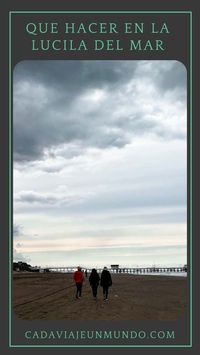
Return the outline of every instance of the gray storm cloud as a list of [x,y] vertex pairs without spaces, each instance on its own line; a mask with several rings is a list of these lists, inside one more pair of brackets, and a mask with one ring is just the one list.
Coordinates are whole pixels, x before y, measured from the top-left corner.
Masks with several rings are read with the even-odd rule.
[[[54,147],[64,144],[74,145],[73,149],[67,153],[72,157],[79,155],[86,147],[96,147],[102,149],[109,147],[122,147],[129,143],[132,137],[149,133],[155,134],[164,139],[170,139],[175,137],[182,138],[185,134],[176,130],[169,130],[165,122],[159,119],[159,107],[154,102],[159,99],[157,94],[163,96],[172,93],[174,102],[181,107],[185,99],[186,88],[185,83],[186,78],[184,66],[180,62],[171,61],[165,62],[113,61],[23,61],[16,66],[14,72],[14,110],[13,119],[14,135],[13,139],[14,147],[14,159],[18,162],[26,162],[41,159],[46,151],[50,150]],[[140,100],[143,94],[147,100],[152,101],[154,108],[150,113]],[[140,87],[144,81],[145,87]]]
[[14,237],[18,237],[22,235],[23,235],[23,227],[20,225],[15,223],[13,226],[13,233]]
[[13,228],[14,244],[14,260],[21,260],[31,258],[31,263],[38,265],[85,263],[89,261],[91,265],[113,263],[129,264],[138,263],[162,263],[181,262],[186,260],[187,236],[187,105],[186,69],[181,63],[173,61],[71,61],[22,61],[15,67],[13,75],[13,132],[14,154],[13,190],[14,194],[13,207],[15,224]]

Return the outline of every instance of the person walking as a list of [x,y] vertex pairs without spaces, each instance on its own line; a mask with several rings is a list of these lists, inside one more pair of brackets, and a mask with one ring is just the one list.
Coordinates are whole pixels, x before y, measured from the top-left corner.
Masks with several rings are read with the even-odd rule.
[[104,300],[107,301],[108,299],[108,290],[111,285],[112,287],[112,280],[110,272],[107,269],[107,267],[104,267],[103,272],[102,270],[100,284],[103,288],[103,292]]
[[81,270],[81,268],[82,267],[78,266],[77,270],[74,274],[73,276],[76,286],[76,298],[79,299],[81,298],[82,290],[82,286],[84,279],[84,274]]
[[91,273],[89,277],[90,286],[91,286],[94,299],[98,298],[97,297],[97,291],[99,284],[100,279],[99,275],[96,270],[97,269],[93,268]]

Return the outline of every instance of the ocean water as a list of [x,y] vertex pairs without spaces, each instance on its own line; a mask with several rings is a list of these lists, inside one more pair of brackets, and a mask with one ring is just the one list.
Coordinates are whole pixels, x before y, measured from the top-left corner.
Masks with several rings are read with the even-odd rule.
[[140,274],[138,275],[149,276],[153,275],[156,276],[172,276],[187,277],[187,273],[185,272],[165,272],[161,273],[157,272],[158,273],[146,273]]
[[[139,273],[126,272],[122,273],[116,273],[119,274],[124,275],[129,274],[135,276],[139,275],[146,276],[172,276],[187,277],[187,272],[155,272],[143,273]],[[115,272],[111,274],[116,274]]]

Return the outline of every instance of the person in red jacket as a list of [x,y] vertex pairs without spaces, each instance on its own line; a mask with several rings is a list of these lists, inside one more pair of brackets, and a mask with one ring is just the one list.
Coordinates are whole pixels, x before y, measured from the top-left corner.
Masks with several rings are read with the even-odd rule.
[[81,298],[82,290],[82,286],[84,279],[84,275],[82,271],[81,272],[81,268],[82,267],[78,266],[78,270],[74,273],[74,279],[76,286],[76,298]]

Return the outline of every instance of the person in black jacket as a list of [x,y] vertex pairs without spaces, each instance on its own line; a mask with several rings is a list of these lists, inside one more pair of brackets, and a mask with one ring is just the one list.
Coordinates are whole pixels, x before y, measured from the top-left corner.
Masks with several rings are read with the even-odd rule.
[[91,286],[94,299],[98,298],[97,297],[97,291],[99,284],[100,279],[99,275],[96,270],[96,269],[93,268],[91,273],[89,277],[89,281]]
[[110,272],[107,270],[107,266],[106,268],[105,266],[101,274],[101,279],[100,284],[103,288],[103,290],[104,300],[108,301],[108,290],[111,285],[112,287],[112,280]]

